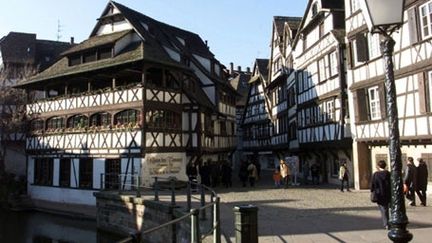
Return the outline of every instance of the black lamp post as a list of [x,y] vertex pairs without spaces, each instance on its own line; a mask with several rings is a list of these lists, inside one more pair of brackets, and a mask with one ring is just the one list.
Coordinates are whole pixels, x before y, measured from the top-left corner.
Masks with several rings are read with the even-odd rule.
[[398,121],[398,116],[395,87],[393,58],[393,53],[395,42],[390,35],[402,26],[403,22],[403,13],[405,0],[361,0],[363,15],[371,33],[380,33],[383,37],[380,46],[383,57],[385,70],[385,79],[387,111],[389,134],[389,148],[391,172],[391,196],[389,221],[390,229],[388,236],[393,242],[408,242],[414,237],[411,233],[407,231],[406,227],[408,223],[408,219],[406,212],[403,190],[402,173],[402,166],[400,144]]

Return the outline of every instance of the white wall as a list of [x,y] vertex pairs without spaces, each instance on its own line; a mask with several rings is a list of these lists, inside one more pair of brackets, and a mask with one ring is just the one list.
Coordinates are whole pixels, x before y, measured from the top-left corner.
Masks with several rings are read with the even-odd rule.
[[62,203],[81,204],[95,206],[96,202],[95,198],[93,195],[94,190],[86,190],[70,188],[48,187],[44,186],[30,185],[28,188],[28,194],[32,199],[36,199]]

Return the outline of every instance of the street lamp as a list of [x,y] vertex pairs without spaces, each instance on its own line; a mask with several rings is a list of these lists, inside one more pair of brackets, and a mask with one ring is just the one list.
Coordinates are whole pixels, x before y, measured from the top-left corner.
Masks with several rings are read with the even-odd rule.
[[398,115],[396,98],[393,59],[392,61],[395,42],[390,35],[402,26],[403,22],[403,12],[405,0],[360,0],[362,12],[369,29],[371,33],[380,33],[383,37],[380,46],[383,57],[385,69],[385,79],[387,111],[389,134],[389,148],[391,172],[391,196],[389,221],[390,229],[388,236],[393,242],[408,242],[412,239],[413,235],[406,230],[408,219],[406,212],[403,190],[402,173],[402,166],[400,144],[398,121]]

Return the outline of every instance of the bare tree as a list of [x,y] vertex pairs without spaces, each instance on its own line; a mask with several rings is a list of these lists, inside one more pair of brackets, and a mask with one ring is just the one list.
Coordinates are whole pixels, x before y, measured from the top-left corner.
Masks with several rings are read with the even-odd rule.
[[0,175],[5,173],[5,160],[8,142],[11,140],[12,135],[25,132],[26,122],[25,105],[27,101],[27,96],[24,90],[14,88],[11,86],[33,75],[37,72],[37,68],[30,64],[18,66],[6,66],[4,69],[0,70]]

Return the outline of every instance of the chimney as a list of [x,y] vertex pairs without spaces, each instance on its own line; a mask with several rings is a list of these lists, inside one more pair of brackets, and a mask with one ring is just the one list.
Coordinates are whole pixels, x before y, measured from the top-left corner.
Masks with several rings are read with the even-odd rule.
[[241,72],[242,71],[241,66],[238,66],[238,72]]
[[246,70],[247,73],[250,73],[250,67],[247,67]]
[[234,69],[234,65],[233,62],[230,62],[230,74],[233,74]]
[[205,44],[208,48],[208,40],[205,40]]
[[73,44],[71,45],[75,44],[74,41],[74,37],[70,37],[70,44]]

